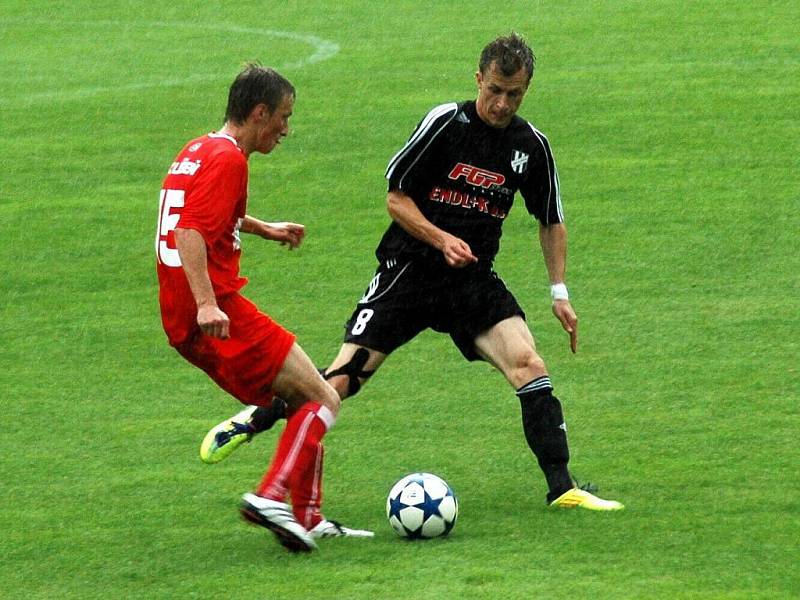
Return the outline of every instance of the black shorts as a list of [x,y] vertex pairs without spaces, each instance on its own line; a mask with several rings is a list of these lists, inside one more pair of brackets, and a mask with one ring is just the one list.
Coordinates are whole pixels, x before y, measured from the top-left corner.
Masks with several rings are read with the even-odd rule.
[[378,267],[375,275],[346,325],[345,342],[357,344],[387,354],[404,344],[427,328],[449,334],[460,351],[469,361],[480,359],[474,348],[474,338],[502,320],[518,315],[524,319],[524,313],[514,297],[496,273],[488,269],[473,267],[461,269],[431,269],[412,261],[389,261]]

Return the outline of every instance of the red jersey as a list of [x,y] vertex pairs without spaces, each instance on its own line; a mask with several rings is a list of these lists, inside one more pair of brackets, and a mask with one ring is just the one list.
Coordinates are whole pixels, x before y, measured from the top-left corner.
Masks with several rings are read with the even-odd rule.
[[163,324],[171,344],[176,345],[185,341],[196,326],[196,305],[181,263],[174,239],[174,231],[177,227],[197,230],[206,242],[208,273],[217,298],[236,292],[248,282],[239,276],[240,248],[239,229],[246,212],[248,177],[248,160],[231,136],[212,133],[190,141],[180,152],[170,167],[161,189],[156,245],[157,267],[160,290],[159,297]]

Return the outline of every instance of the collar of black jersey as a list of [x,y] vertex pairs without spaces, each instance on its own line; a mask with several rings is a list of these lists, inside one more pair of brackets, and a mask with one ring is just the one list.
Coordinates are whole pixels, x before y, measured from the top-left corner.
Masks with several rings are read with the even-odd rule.
[[518,117],[519,116],[515,114],[508,126],[504,128],[495,128],[483,121],[478,114],[476,106],[476,100],[469,100],[462,103],[461,109],[471,122],[482,129],[488,134],[501,135],[509,129],[515,122]]

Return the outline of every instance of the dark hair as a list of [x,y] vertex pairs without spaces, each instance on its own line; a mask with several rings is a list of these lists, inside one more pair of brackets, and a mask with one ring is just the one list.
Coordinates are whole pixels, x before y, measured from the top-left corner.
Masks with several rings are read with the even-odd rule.
[[287,95],[295,96],[295,89],[291,83],[272,68],[263,67],[257,63],[248,63],[238,75],[230,87],[226,112],[224,120],[239,124],[244,123],[255,106],[262,103],[266,105],[270,112],[274,112]]
[[509,77],[515,74],[522,68],[526,69],[528,76],[528,83],[532,79],[535,63],[535,57],[532,50],[521,36],[513,32],[507,36],[499,37],[487,45],[481,53],[479,64],[479,70],[484,75],[494,62],[504,77]]

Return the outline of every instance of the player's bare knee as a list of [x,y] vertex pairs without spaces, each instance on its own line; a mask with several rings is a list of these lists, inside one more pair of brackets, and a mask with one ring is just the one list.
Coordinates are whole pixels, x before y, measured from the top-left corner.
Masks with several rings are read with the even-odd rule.
[[326,384],[323,388],[324,392],[320,395],[319,402],[328,408],[334,415],[334,416],[338,414],[341,403],[340,397],[337,391],[331,385],[326,382]]
[[547,374],[547,369],[543,359],[532,349],[516,356],[511,367],[511,373],[509,373],[509,379],[522,385],[537,377]]

